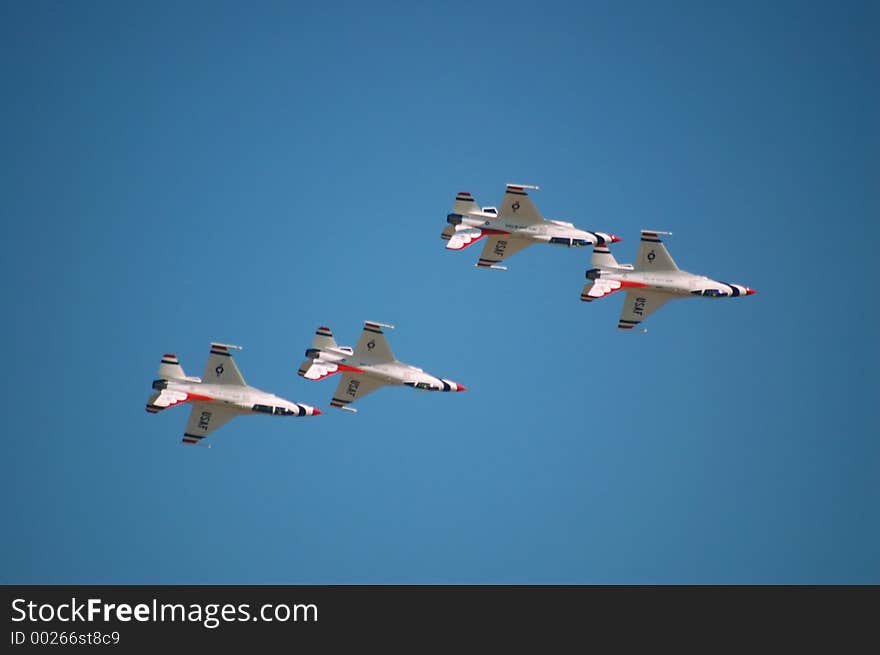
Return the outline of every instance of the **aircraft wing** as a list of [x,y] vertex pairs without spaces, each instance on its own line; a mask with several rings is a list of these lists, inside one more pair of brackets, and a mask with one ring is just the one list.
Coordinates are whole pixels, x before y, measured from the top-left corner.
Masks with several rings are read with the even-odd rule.
[[642,230],[641,235],[641,241],[634,266],[636,271],[678,271],[678,268],[662,241],[660,237],[660,233]]
[[506,258],[525,248],[533,243],[531,240],[511,237],[507,235],[493,235],[488,238],[478,261],[477,266],[487,268],[494,266]]
[[540,213],[529,196],[525,188],[521,186],[513,185],[508,184],[500,208],[499,215],[509,219],[513,219],[519,222],[526,223],[538,223],[544,220]]
[[353,353],[353,357],[362,361],[374,363],[394,362],[395,358],[392,351],[389,346],[382,330],[382,325],[369,321],[365,321],[362,333]]
[[637,289],[627,291],[618,325],[619,329],[630,329],[634,327],[672,298],[671,296],[648,290]]
[[374,378],[358,373],[344,372],[331,401],[331,406],[339,408],[347,407],[351,403],[380,388],[386,384]]
[[213,404],[198,402],[193,402],[189,419],[182,439],[182,443],[193,445],[200,443],[207,435],[239,414],[234,410]]
[[212,343],[209,356],[206,365],[205,371],[202,377],[202,381],[206,383],[247,386],[245,381],[226,345],[216,343]]

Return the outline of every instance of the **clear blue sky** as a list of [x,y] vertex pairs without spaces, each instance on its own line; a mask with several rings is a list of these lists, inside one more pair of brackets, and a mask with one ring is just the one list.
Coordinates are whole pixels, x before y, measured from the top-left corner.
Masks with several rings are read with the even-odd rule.
[[[482,3],[384,3],[5,3],[0,11],[3,258],[3,342],[10,365],[3,381],[1,583],[880,583],[877,302],[880,18],[876,3]],[[540,184],[534,200],[545,215],[623,236],[618,258],[632,261],[641,228],[670,229],[669,249],[683,269],[756,287],[759,295],[735,300],[691,300],[669,305],[646,321],[647,334],[617,332],[621,298],[579,302],[589,251],[534,247],[511,258],[506,274],[474,269],[477,249],[448,253],[439,237],[456,191],[470,190],[482,204],[497,204],[506,182]],[[336,381],[306,382],[295,373],[317,325],[330,324],[341,343],[354,345],[364,319],[395,323],[390,342],[400,358],[469,386],[468,394],[423,394],[392,387],[363,400],[357,416],[330,410],[317,419],[240,418],[213,434],[213,450],[180,447],[187,409],[148,415],[143,408],[162,353],[175,351],[190,374],[201,375],[211,339],[242,344],[238,362],[250,384],[326,410]]]

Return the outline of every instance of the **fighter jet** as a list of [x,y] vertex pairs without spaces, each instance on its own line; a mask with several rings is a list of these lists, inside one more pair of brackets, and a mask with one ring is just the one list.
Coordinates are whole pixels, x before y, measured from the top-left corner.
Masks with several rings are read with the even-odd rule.
[[297,374],[311,380],[319,380],[340,372],[342,376],[330,404],[334,407],[353,412],[357,412],[349,404],[386,385],[404,385],[421,391],[466,391],[466,387],[450,380],[438,378],[426,373],[420,368],[397,361],[386,340],[382,328],[394,329],[391,325],[365,320],[362,334],[355,348],[337,345],[330,328],[323,326],[318,328],[311,347],[305,351],[306,360],[300,366]]
[[579,247],[621,241],[618,237],[606,233],[584,231],[567,222],[543,218],[528,195],[527,190],[538,190],[537,186],[508,184],[499,210],[495,207],[480,207],[469,192],[462,192],[457,195],[452,212],[447,217],[448,225],[441,234],[441,238],[448,241],[446,248],[450,250],[461,250],[486,237],[487,238],[476,267],[506,271],[506,266],[498,266],[501,261],[532,244],[543,243],[568,247]]
[[152,384],[154,392],[147,401],[146,411],[152,413],[189,402],[192,407],[187,425],[182,438],[182,443],[192,445],[201,444],[202,440],[211,432],[238,415],[249,414],[265,414],[277,416],[310,416],[322,414],[320,410],[311,406],[292,402],[247,385],[230,353],[230,349],[241,350],[241,347],[229,344],[211,343],[210,352],[203,377],[187,376],[174,353],[163,355],[159,368],[158,377]]
[[743,285],[721,282],[680,270],[668,252],[660,237],[672,233],[666,232],[642,230],[640,246],[635,264],[618,264],[606,244],[598,244],[594,247],[590,269],[586,271],[586,277],[589,281],[583,288],[580,300],[589,302],[620,290],[625,290],[626,294],[618,328],[623,329],[632,329],[669,300],[694,296],[714,298],[744,296],[756,293],[754,289]]

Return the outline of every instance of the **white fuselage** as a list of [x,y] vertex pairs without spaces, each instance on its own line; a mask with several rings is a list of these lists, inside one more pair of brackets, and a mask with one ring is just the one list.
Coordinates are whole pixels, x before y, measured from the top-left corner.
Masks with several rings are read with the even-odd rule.
[[205,383],[172,379],[159,379],[153,382],[153,388],[158,391],[166,390],[184,394],[175,404],[186,402],[198,402],[219,405],[242,414],[257,413],[285,416],[298,416],[311,415],[315,409],[307,405],[299,404],[249,386]]
[[432,391],[451,391],[464,390],[464,387],[450,380],[446,380],[426,373],[420,368],[398,361],[378,363],[371,363],[354,356],[349,348],[329,348],[320,350],[314,349],[307,350],[307,355],[312,358],[319,356],[322,361],[336,364],[339,368],[339,372],[347,371],[360,374],[377,379],[384,385],[406,385],[419,390]]
[[459,224],[480,229],[485,234],[510,235],[508,236],[544,243],[574,247],[592,246],[598,242],[610,243],[618,239],[609,234],[582,230],[567,222],[552,220],[544,220],[536,223],[518,222],[513,218],[486,212],[471,212],[462,215],[450,214],[446,220],[451,224]]
[[586,275],[588,279],[614,280],[620,282],[623,288],[645,288],[672,296],[683,297],[693,296],[710,297],[734,297],[754,293],[752,289],[743,285],[720,282],[707,277],[683,271],[658,271],[652,272],[636,271],[624,268],[603,268],[590,269]]

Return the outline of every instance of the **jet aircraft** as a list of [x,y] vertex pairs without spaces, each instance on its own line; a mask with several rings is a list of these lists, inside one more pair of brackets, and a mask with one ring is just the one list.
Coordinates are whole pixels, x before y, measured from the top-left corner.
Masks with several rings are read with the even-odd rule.
[[307,416],[320,415],[322,411],[311,406],[292,402],[247,385],[229,350],[242,348],[230,344],[212,343],[203,378],[186,375],[175,354],[164,354],[159,367],[158,378],[152,384],[154,392],[147,401],[146,411],[152,413],[189,402],[192,407],[187,425],[182,438],[182,443],[192,445],[200,444],[208,434],[238,415],[258,413],[279,416]]
[[311,347],[305,351],[306,360],[300,366],[297,374],[310,380],[319,380],[339,372],[342,376],[330,404],[340,409],[356,412],[349,404],[386,385],[404,385],[421,391],[465,391],[466,387],[453,381],[432,376],[420,368],[398,361],[389,346],[384,335],[383,328],[394,329],[391,325],[370,321],[365,321],[361,336],[355,348],[337,345],[330,328],[323,326],[318,328]]
[[526,190],[538,190],[537,186],[508,184],[500,209],[493,207],[480,207],[469,192],[462,192],[457,195],[452,212],[447,217],[448,224],[441,234],[441,238],[447,241],[446,249],[461,250],[486,237],[485,244],[476,267],[506,271],[506,266],[498,265],[501,261],[532,244],[543,243],[568,247],[579,247],[621,241],[616,236],[601,232],[592,232],[581,230],[569,222],[544,219],[529,196]]
[[583,288],[580,300],[589,302],[625,289],[626,295],[618,325],[619,329],[632,329],[669,300],[696,296],[712,298],[746,296],[757,292],[753,289],[743,285],[721,282],[699,275],[679,270],[660,237],[672,233],[649,230],[641,230],[641,241],[635,264],[619,264],[605,243],[594,246],[590,269],[586,271],[586,277],[589,281]]

